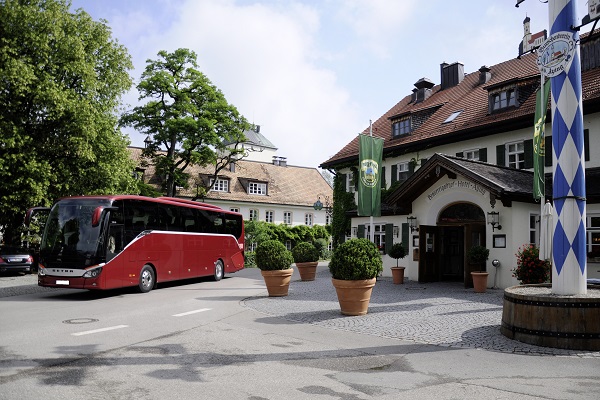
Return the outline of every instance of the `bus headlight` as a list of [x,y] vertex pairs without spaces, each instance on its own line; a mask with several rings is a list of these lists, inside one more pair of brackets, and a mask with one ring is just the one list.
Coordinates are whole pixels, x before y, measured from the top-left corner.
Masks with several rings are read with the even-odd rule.
[[102,267],[100,266],[99,266],[86,271],[83,275],[84,278],[95,278],[99,276],[102,271]]

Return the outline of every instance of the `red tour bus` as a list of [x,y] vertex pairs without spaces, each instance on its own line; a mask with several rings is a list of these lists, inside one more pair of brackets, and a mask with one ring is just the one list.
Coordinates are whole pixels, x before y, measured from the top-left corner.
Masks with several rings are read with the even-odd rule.
[[[238,271],[244,267],[244,226],[241,214],[224,210],[214,205],[169,197],[156,198],[128,195],[70,197],[59,200],[49,211],[40,248],[38,282],[39,286],[87,289],[109,289],[132,286],[138,286],[141,292],[147,292],[155,287],[156,283],[211,275],[217,282],[227,273]],[[28,210],[26,224],[31,218],[32,214],[41,208]]]

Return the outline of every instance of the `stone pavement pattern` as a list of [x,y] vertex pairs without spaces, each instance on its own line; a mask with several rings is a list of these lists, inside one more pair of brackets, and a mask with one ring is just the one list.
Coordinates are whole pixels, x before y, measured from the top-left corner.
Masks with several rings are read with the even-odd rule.
[[353,317],[345,316],[340,313],[335,290],[332,285],[329,270],[320,266],[315,281],[302,282],[295,271],[287,297],[256,296],[243,300],[244,305],[261,313],[297,322],[317,325],[323,327],[452,348],[471,348],[518,354],[583,357],[600,357],[600,352],[558,349],[535,346],[509,339],[500,333],[504,292],[500,289],[490,289],[485,293],[476,293],[471,289],[465,289],[462,283],[429,283],[423,284],[413,281],[407,281],[402,285],[394,285],[391,278],[379,277],[372,294],[368,314],[364,316]]

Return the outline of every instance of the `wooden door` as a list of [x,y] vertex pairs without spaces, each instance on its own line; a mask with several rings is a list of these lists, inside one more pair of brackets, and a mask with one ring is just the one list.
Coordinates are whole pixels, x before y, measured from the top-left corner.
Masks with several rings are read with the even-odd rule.
[[465,266],[464,271],[465,275],[464,276],[465,288],[472,288],[473,284],[471,272],[474,271],[482,270],[483,266],[476,264],[472,264],[467,260],[466,255],[470,248],[477,245],[486,246],[486,234],[485,230],[486,226],[484,221],[483,223],[473,223],[465,225],[465,248],[464,255],[465,253],[464,264]]
[[421,225],[419,231],[419,250],[420,254],[419,261],[419,271],[418,282],[432,282],[439,281],[439,245],[440,247],[438,236],[439,230],[437,226],[431,226]]

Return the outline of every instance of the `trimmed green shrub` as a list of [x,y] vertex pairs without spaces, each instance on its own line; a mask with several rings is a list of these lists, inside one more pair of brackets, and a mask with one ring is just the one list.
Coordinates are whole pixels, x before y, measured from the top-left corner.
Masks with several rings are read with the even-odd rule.
[[276,240],[267,240],[258,245],[255,252],[255,259],[257,267],[264,271],[273,270],[282,270],[291,268],[291,264],[293,263],[293,258],[291,252],[285,248],[285,246],[280,242]]
[[329,267],[331,274],[334,279],[345,280],[362,280],[375,278],[383,269],[383,263],[378,249],[373,243],[366,239],[362,238],[353,238],[339,245],[334,252]]
[[398,266],[398,259],[400,259],[406,257],[407,253],[402,243],[397,243],[393,244],[388,254],[389,256],[397,260],[397,265],[395,266]]
[[467,258],[471,264],[480,264],[485,263],[489,256],[489,249],[483,246],[473,246],[468,250],[467,254]]
[[295,264],[296,263],[314,262],[319,260],[319,256],[320,256],[319,252],[316,247],[312,244],[308,242],[301,242],[292,249],[292,253]]

